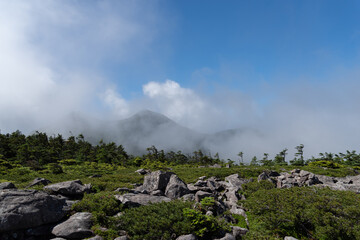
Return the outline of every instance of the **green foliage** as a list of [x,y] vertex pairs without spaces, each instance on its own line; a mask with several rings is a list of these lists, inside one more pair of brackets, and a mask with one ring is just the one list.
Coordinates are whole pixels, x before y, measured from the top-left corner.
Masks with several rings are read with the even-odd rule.
[[78,212],[91,212],[93,215],[95,224],[98,224],[108,226],[109,224],[109,217],[107,216],[112,216],[119,212],[122,208],[121,202],[117,201],[111,192],[100,192],[102,193],[90,194],[85,194],[82,200],[76,203],[72,206],[72,210]]
[[333,161],[319,160],[321,161],[310,162],[308,165],[311,167],[315,166],[320,167],[330,168],[334,169],[343,167],[344,166],[340,164]]
[[170,202],[164,202],[125,210],[124,214],[116,220],[117,229],[126,231],[130,235],[131,239],[137,240],[138,239],[156,240],[161,239],[174,239],[178,236],[192,232],[193,228],[190,221],[186,219],[183,213],[183,209],[191,207],[192,203],[193,202],[172,201]]
[[316,239],[360,239],[360,227],[357,220],[360,219],[360,211],[359,207],[360,201],[360,196],[352,192],[342,191],[335,191],[328,189],[306,188],[292,188],[288,189],[281,189],[259,190],[253,193],[243,204],[247,208],[251,232],[247,238],[250,239],[257,239],[252,234],[275,237],[276,236],[284,237],[289,235],[297,238]]
[[226,225],[221,223],[213,216],[208,216],[197,210],[188,208],[184,208],[183,211],[186,220],[191,222],[192,230],[193,233],[199,237],[203,238],[204,239],[209,239],[210,237],[219,235],[221,231],[225,229],[229,230],[227,226]]
[[213,197],[204,197],[200,202],[201,206],[204,208],[210,208],[214,206],[215,205],[215,201]]
[[63,168],[61,167],[62,166],[56,163],[51,163],[49,164],[48,165],[48,169],[49,169],[51,173],[56,174],[64,173],[63,172]]
[[244,216],[236,214],[232,214],[232,217],[236,220],[236,224],[232,224],[235,226],[238,226],[243,228],[247,228],[247,224]]
[[275,184],[270,181],[266,180],[265,180],[258,181],[253,181],[242,185],[242,190],[240,190],[240,194],[244,195],[247,198],[251,196],[254,193],[260,190],[269,190],[275,188]]
[[69,166],[72,165],[76,165],[77,163],[78,162],[74,159],[64,159],[59,161],[60,164]]

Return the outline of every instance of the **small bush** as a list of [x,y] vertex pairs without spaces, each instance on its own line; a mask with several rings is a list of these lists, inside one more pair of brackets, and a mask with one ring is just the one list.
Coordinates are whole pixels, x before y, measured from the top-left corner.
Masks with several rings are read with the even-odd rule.
[[205,239],[209,239],[213,236],[215,236],[219,235],[221,231],[227,228],[228,227],[224,224],[220,223],[216,218],[212,216],[208,216],[203,214],[199,211],[192,209],[188,208],[184,208],[186,209],[183,209],[184,216],[186,217],[186,220],[191,222],[191,225],[193,229],[192,232],[199,237]]

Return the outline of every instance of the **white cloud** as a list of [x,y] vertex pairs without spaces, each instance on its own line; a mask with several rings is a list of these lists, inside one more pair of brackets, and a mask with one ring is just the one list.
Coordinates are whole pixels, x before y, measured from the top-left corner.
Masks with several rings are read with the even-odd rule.
[[176,82],[171,80],[167,80],[163,83],[155,82],[150,82],[143,86],[143,91],[144,95],[148,97],[152,101],[153,107],[162,113],[179,122],[184,123],[190,127],[194,127],[194,125],[199,124],[195,121],[200,117],[204,110],[208,107],[204,101],[190,89],[183,88]]
[[114,115],[119,119],[129,116],[130,112],[129,108],[129,104],[127,103],[125,99],[124,99],[117,93],[112,89],[107,89],[103,97],[104,102],[110,106],[112,110]]
[[122,115],[126,113],[113,90],[106,91],[110,83],[102,78],[101,66],[106,60],[111,64],[127,62],[132,62],[145,54],[158,31],[153,27],[158,21],[155,11],[157,4],[140,4],[124,1],[95,1],[91,4],[75,1],[47,1],[37,0],[31,1],[17,0],[15,1],[0,1],[0,127],[2,132],[7,132],[19,129],[26,133],[39,129],[44,129],[48,126],[57,125],[57,130],[62,130],[62,123],[72,112],[79,112],[97,115],[96,111],[104,112],[100,106],[98,96],[106,94],[105,101],[114,105],[115,109]]

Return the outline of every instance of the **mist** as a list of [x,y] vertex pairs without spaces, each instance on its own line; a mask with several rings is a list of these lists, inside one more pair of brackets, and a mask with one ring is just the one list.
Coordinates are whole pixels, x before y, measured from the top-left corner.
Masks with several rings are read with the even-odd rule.
[[[285,148],[289,149],[288,160],[293,158],[295,145],[304,144],[305,157],[317,156],[320,152],[341,152],[358,149],[360,128],[358,122],[360,118],[359,95],[356,90],[360,87],[358,64],[351,68],[329,69],[327,76],[291,76],[287,84],[258,85],[258,92],[249,92],[222,86],[210,92],[201,87],[181,86],[181,79],[171,79],[150,69],[162,69],[160,62],[163,56],[157,56],[153,53],[159,48],[156,42],[161,41],[162,31],[168,27],[164,23],[167,15],[160,12],[158,3],[152,5],[123,2],[100,1],[89,5],[71,1],[64,2],[54,1],[1,1],[0,6],[0,128],[2,133],[19,130],[26,134],[30,134],[37,130],[53,134],[60,133],[66,136],[83,133],[86,138],[94,142],[104,139],[122,144],[133,153],[154,145],[161,149],[191,151],[202,148],[212,154],[219,153],[221,158],[237,160],[236,154],[242,150],[246,163],[254,156],[261,158],[266,151],[272,157]],[[151,119],[141,121],[143,132],[130,131],[120,123],[145,109],[162,114],[172,120],[154,124]],[[127,80],[125,72],[130,68],[139,73],[144,67],[146,74],[137,76],[140,80],[136,83],[137,89],[129,91],[127,86],[136,84]],[[107,63],[119,66],[120,77],[115,78],[104,72],[103,67]],[[211,80],[202,76],[199,81],[212,85]],[[194,73],[195,82],[198,75]],[[264,103],[263,98],[269,99]]]

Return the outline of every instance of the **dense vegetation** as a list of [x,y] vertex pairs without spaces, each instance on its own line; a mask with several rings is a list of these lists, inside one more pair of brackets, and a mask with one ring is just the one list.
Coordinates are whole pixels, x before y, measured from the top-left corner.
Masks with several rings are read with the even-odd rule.
[[[140,156],[133,156],[128,154],[125,150],[122,145],[118,145],[114,142],[106,143],[101,140],[97,145],[93,145],[87,141],[81,133],[78,137],[71,136],[65,139],[60,135],[49,136],[45,133],[37,132],[31,135],[27,136],[18,131],[12,133],[0,134],[0,171],[13,168],[18,166],[29,167],[36,170],[44,169],[44,165],[49,165],[54,173],[61,173],[61,168],[56,164],[63,163],[68,165],[72,164],[91,163],[101,163],[112,164],[125,167],[137,166],[138,167],[143,166],[151,168],[168,167],[166,166],[187,164],[196,165],[205,165],[219,163],[225,163],[225,161],[220,159],[218,153],[213,156],[206,154],[201,150],[196,151],[191,154],[185,154],[180,151],[176,152],[172,151],[166,152],[159,150],[154,146],[147,148],[147,154]],[[281,151],[272,159],[269,158],[269,153],[264,153],[263,159],[252,158],[250,165],[255,166],[284,166],[288,165],[301,166],[307,165],[312,166],[319,166],[333,168],[340,168],[344,166],[360,167],[360,154],[357,154],[355,150],[337,154],[329,153],[320,153],[318,157],[304,160],[304,145],[300,144],[296,149],[295,157],[287,163],[286,159],[288,148]],[[243,152],[239,152],[240,164],[243,164]],[[228,159],[227,162],[233,164],[235,161]]]
[[271,238],[289,236],[293,236],[300,239],[360,239],[360,226],[358,222],[360,218],[360,196],[356,193],[344,191],[336,191],[328,189],[311,188],[307,187],[301,188],[279,189],[267,189],[263,183],[258,190],[252,193],[243,203],[248,212],[250,227],[253,231],[250,231],[246,238],[252,239]]
[[[326,153],[320,154],[318,158],[304,159],[303,155],[304,145],[296,146],[297,152],[294,158],[286,163],[287,148],[280,152],[274,159],[269,159],[269,154],[264,154],[264,158],[259,160],[254,157],[249,165],[242,164],[243,153],[239,152],[240,164],[236,165],[232,160],[225,161],[216,156],[206,155],[200,150],[190,154],[184,154],[180,152],[165,152],[154,147],[148,148],[146,154],[139,156],[133,156],[127,153],[123,147],[114,143],[101,142],[95,146],[86,141],[82,135],[65,139],[61,135],[53,136],[37,132],[28,137],[18,131],[10,134],[0,134],[0,182],[12,181],[20,188],[25,187],[36,177],[43,177],[50,180],[54,183],[69,180],[80,179],[84,183],[92,183],[94,193],[86,194],[82,200],[73,206],[73,211],[88,211],[93,213],[95,226],[93,228],[96,233],[101,235],[106,239],[112,239],[117,236],[120,230],[125,230],[134,239],[174,239],[181,234],[194,233],[202,240],[229,230],[231,224],[251,229],[245,239],[281,239],[289,235],[302,239],[360,239],[360,228],[358,222],[360,218],[360,196],[351,192],[306,187],[286,189],[277,189],[271,181],[252,181],[243,186],[240,192],[246,199],[239,202],[247,211],[249,225],[242,216],[226,213],[221,216],[206,216],[206,210],[214,205],[214,199],[206,198],[200,203],[175,201],[127,209],[114,198],[114,189],[121,187],[133,188],[133,183],[143,183],[143,176],[133,172],[139,168],[164,169],[169,168],[187,183],[194,182],[201,176],[213,176],[223,179],[227,176],[236,173],[245,178],[255,178],[266,169],[281,171],[289,171],[295,167],[319,174],[340,177],[358,174],[360,163],[360,155],[353,151],[336,154]],[[198,167],[216,164],[224,166],[229,163],[230,168]],[[224,215],[229,215],[233,222],[227,224],[224,220]],[[95,174],[102,174],[97,178],[88,178]],[[125,214],[114,216],[120,211]],[[36,190],[43,186],[35,186]]]

